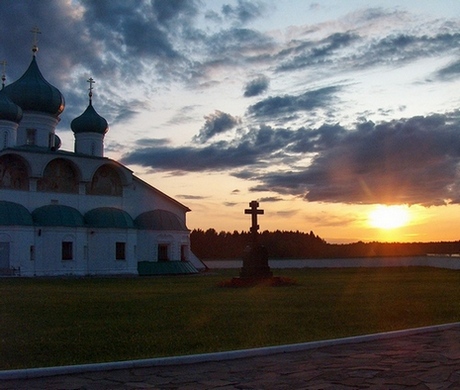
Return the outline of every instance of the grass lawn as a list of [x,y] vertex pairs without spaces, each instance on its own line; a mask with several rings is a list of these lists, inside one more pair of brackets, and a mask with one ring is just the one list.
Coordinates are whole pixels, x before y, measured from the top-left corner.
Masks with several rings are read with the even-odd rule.
[[174,277],[29,279],[6,278],[0,280],[0,369],[52,366],[191,354],[311,341],[460,321],[460,271],[417,267],[402,268],[379,268],[275,270],[275,274],[297,279],[297,286],[281,287],[219,288],[217,284],[238,274],[238,270],[225,270],[199,275]]

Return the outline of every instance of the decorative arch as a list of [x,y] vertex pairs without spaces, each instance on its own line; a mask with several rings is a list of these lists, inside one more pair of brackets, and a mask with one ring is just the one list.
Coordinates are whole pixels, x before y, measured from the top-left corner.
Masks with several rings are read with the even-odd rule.
[[27,164],[22,157],[14,154],[6,154],[0,157],[0,188],[6,189],[25,190],[25,191],[29,190],[29,172]]
[[78,171],[71,161],[62,158],[58,158],[49,162],[45,168],[42,178],[37,181],[37,191],[46,192],[73,193],[78,193],[79,181],[79,176]]
[[89,195],[101,195],[118,196],[122,196],[123,191],[123,187],[122,180],[120,174],[116,168],[108,164],[106,164],[99,167],[94,174],[91,183],[88,183],[86,193]]

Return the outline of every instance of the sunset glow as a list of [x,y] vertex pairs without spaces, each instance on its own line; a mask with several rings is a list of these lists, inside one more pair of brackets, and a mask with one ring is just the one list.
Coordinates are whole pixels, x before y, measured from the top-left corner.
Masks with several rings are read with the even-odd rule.
[[31,59],[34,25],[40,29],[36,59],[45,78],[66,96],[66,106],[56,130],[62,142],[62,152],[74,149],[74,136],[70,123],[88,104],[87,79],[95,79],[92,105],[109,122],[109,131],[104,139],[105,156],[122,163],[141,179],[188,207],[186,228],[234,232],[249,230],[251,220],[243,212],[254,199],[266,213],[260,219],[260,230],[312,231],[329,243],[385,241],[405,242],[454,241],[460,237],[460,114],[460,1],[440,0],[303,1],[299,0],[125,1],[2,0],[0,61],[8,62],[3,68],[6,87],[23,75]]
[[368,221],[369,221],[370,226],[377,228],[389,230],[399,228],[405,226],[409,223],[410,219],[410,214],[407,206],[390,206],[378,205],[374,210],[370,212]]

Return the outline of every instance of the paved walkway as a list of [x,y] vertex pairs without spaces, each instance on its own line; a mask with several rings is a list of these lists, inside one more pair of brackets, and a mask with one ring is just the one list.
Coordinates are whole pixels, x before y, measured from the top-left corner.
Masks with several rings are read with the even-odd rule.
[[360,338],[324,346],[289,352],[228,360],[176,365],[172,365],[102,371],[27,379],[0,380],[0,389],[29,390],[43,389],[80,390],[157,389],[217,389],[221,390],[238,389],[334,389],[432,389],[460,389],[460,324],[453,325],[393,334],[380,337]]

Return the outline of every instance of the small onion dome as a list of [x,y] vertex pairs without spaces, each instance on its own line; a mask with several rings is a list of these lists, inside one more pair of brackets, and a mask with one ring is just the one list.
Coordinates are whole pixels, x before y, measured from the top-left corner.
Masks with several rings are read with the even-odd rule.
[[74,133],[96,133],[103,134],[107,133],[108,129],[108,125],[107,121],[96,112],[92,105],[91,100],[86,110],[78,117],[72,120],[71,124],[71,128]]
[[5,120],[17,123],[18,124],[21,120],[23,116],[22,109],[17,105],[0,89],[0,120]]
[[29,67],[23,75],[18,80],[7,86],[3,90],[8,97],[25,111],[34,111],[48,113],[57,117],[62,113],[65,107],[64,97],[58,89],[45,80],[38,67],[35,56],[34,56]]

